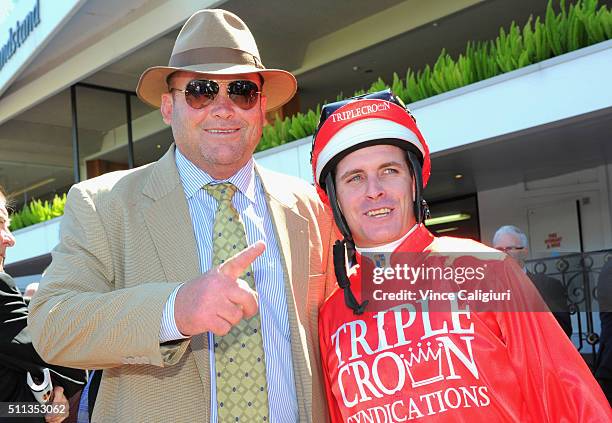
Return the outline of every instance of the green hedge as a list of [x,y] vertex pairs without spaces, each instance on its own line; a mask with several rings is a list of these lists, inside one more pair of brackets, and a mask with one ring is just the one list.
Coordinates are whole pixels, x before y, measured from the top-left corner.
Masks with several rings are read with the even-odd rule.
[[[482,42],[468,42],[465,51],[455,60],[443,49],[434,65],[415,72],[409,68],[402,79],[395,73],[390,84],[380,78],[366,90],[358,90],[354,95],[390,88],[407,104],[461,87],[578,49],[607,40],[612,39],[612,12],[604,5],[598,7],[598,0],[580,0],[566,9],[565,1],[561,0],[557,12],[553,9],[552,0],[549,0],[544,19],[530,17],[522,29],[513,21],[508,30],[501,28],[499,35],[495,40]],[[277,119],[273,125],[265,126],[257,151],[262,151],[313,134],[317,126],[320,109],[320,104],[315,112],[311,110],[281,120]],[[337,99],[342,99],[341,93]]]
[[13,231],[58,217],[63,215],[65,203],[66,203],[66,193],[61,196],[56,195],[50,204],[49,201],[34,200],[24,206],[22,210],[11,214],[11,220],[10,229]]

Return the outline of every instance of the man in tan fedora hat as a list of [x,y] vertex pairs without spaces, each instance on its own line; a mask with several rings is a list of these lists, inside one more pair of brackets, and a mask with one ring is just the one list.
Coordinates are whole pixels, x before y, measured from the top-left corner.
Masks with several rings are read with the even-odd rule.
[[175,143],[158,162],[134,170],[111,173],[76,185],[70,190],[61,229],[61,239],[31,307],[30,322],[35,347],[48,362],[75,367],[103,369],[98,396],[93,411],[93,421],[275,422],[326,421],[317,344],[317,310],[335,283],[327,272],[333,225],[312,187],[303,181],[261,169],[251,157],[261,135],[266,111],[288,102],[296,91],[296,80],[289,72],[263,67],[254,38],[240,18],[224,10],[203,10],[194,14],[184,25],[176,41],[168,66],[151,67],[142,74],[137,90],[140,99],[160,109],[164,121],[171,126]]

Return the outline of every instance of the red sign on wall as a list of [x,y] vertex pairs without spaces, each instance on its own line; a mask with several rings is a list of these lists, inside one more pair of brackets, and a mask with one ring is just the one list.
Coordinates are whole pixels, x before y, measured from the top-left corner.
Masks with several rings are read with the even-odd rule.
[[556,248],[560,248],[563,237],[558,236],[556,232],[552,233],[549,233],[547,238],[544,240],[547,249]]

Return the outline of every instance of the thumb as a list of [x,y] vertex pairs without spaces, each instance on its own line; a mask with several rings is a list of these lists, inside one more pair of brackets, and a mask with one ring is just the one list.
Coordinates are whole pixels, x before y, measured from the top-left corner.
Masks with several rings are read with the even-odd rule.
[[263,241],[257,241],[257,242],[238,253],[219,266],[219,271],[233,279],[237,279],[252,263],[255,259],[265,251],[266,246]]

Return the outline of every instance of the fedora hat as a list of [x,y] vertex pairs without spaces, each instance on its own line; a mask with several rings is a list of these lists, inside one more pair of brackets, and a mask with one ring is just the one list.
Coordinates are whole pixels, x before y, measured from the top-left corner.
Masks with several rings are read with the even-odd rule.
[[140,99],[154,107],[160,107],[162,93],[168,92],[167,77],[175,71],[187,71],[200,73],[238,76],[247,73],[259,73],[264,80],[262,93],[267,97],[267,110],[278,108],[288,102],[296,92],[297,84],[295,77],[289,72],[278,69],[266,69],[260,59],[259,52],[253,36],[244,22],[233,13],[219,9],[199,10],[189,18],[182,28],[175,42],[168,66],[156,66],[146,69],[140,77],[136,91]]

